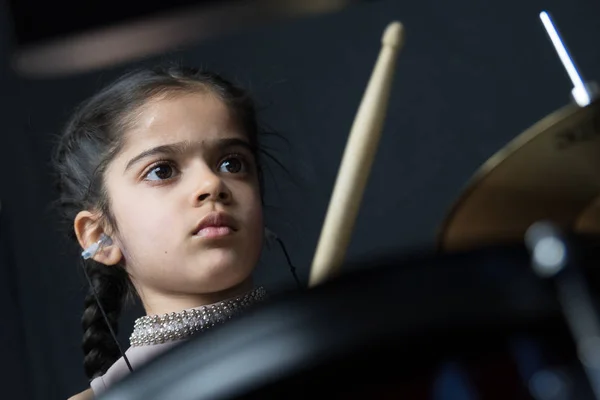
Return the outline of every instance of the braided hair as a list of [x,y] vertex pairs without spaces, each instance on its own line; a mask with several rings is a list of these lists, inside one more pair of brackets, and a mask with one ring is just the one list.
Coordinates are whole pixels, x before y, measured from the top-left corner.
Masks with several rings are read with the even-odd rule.
[[[134,121],[135,112],[152,98],[195,92],[209,92],[223,101],[246,134],[258,161],[258,137],[259,131],[254,103],[247,93],[218,75],[204,70],[174,66],[167,66],[152,69],[136,70],[123,76],[80,105],[69,120],[56,145],[52,161],[55,170],[58,195],[57,205],[71,238],[77,240],[72,227],[77,213],[83,210],[93,210],[100,213],[104,227],[113,232],[118,232],[118,225],[110,210],[110,204],[103,177],[107,167],[123,146],[123,134]],[[136,293],[123,263],[109,267],[89,259],[82,262],[91,284],[84,301],[84,310],[81,322],[83,330],[84,371],[90,380],[101,375],[120,357],[119,345],[112,338],[109,327],[103,317],[98,302],[101,303],[113,331],[118,332],[118,322],[123,306],[128,298]],[[262,174],[259,166],[259,182],[262,194]]]

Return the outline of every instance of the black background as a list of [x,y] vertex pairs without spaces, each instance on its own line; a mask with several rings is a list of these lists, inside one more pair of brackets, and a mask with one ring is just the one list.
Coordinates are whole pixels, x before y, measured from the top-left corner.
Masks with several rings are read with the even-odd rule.
[[[582,70],[588,77],[600,79],[600,2],[588,0],[540,1],[424,0],[413,2],[387,0],[358,5],[334,14],[271,24],[176,51],[144,62],[174,59],[214,69],[247,86],[258,98],[262,106],[261,118],[289,140],[270,143],[291,171],[291,178],[275,166],[268,182],[267,220],[271,228],[282,236],[305,282],[349,130],[379,49],[381,34],[390,20],[397,19],[406,24],[406,45],[399,58],[386,125],[347,257],[354,260],[385,252],[406,252],[432,243],[435,231],[454,198],[477,167],[509,140],[547,114],[568,103],[571,86],[538,19],[540,10],[550,10]],[[10,68],[10,53],[17,41],[6,3],[0,10],[0,157],[2,212],[0,216],[0,304],[2,308],[0,340],[4,362],[0,364],[0,386],[3,398],[63,399],[87,386],[82,367],[80,320],[84,283],[76,262],[76,253],[58,230],[50,202],[54,199],[47,160],[54,137],[75,105],[132,65],[57,79],[36,80],[19,77]],[[278,292],[294,284],[279,250],[268,250],[256,273],[257,281]],[[139,309],[125,315],[121,335],[126,340]]]

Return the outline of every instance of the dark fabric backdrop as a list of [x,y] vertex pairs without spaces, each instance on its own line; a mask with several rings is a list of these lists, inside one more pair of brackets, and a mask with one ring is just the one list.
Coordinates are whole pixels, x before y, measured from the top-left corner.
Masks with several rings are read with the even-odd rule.
[[[262,103],[261,117],[289,141],[272,141],[294,180],[275,167],[268,183],[268,224],[283,237],[304,281],[306,279],[347,136],[380,46],[382,30],[393,19],[401,20],[407,28],[406,46],[400,55],[386,126],[347,257],[355,259],[382,252],[403,252],[431,244],[437,227],[451,203],[473,171],[505,143],[539,119],[569,102],[570,84],[537,17],[541,9],[551,10],[582,70],[591,78],[600,78],[600,23],[600,2],[590,0],[540,1],[425,0],[409,2],[388,0],[357,6],[340,13],[270,25],[183,49],[146,62],[174,59],[215,69],[249,87]],[[48,163],[52,140],[75,105],[132,65],[68,78],[45,80],[19,79],[9,68],[9,27],[4,6],[0,11],[0,102],[2,113],[0,156],[2,214],[0,218],[0,302],[3,311],[0,326],[0,389],[2,398],[63,399],[87,386],[82,367],[80,319],[85,285],[76,262],[77,255],[59,231],[50,204],[54,197]],[[276,291],[294,284],[278,249],[267,251],[256,273],[257,281]],[[125,315],[121,337],[126,341],[138,309]]]

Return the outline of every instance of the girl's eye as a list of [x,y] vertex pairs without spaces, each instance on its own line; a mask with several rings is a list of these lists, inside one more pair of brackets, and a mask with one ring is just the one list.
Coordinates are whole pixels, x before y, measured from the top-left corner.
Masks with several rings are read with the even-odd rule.
[[246,172],[247,168],[244,160],[239,156],[230,156],[225,159],[219,164],[219,171],[221,172],[230,173],[234,174],[242,172]]
[[152,167],[145,175],[144,179],[150,181],[156,181],[167,180],[174,177],[175,173],[176,173],[175,169],[171,164],[167,163],[160,163]]

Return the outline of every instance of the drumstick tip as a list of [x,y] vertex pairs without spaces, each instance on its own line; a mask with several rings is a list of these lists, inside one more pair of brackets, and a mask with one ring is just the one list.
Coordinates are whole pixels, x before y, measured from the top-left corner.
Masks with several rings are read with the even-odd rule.
[[386,46],[396,47],[400,47],[403,43],[404,37],[404,28],[401,22],[395,21],[388,25],[386,29],[382,38],[382,44]]

